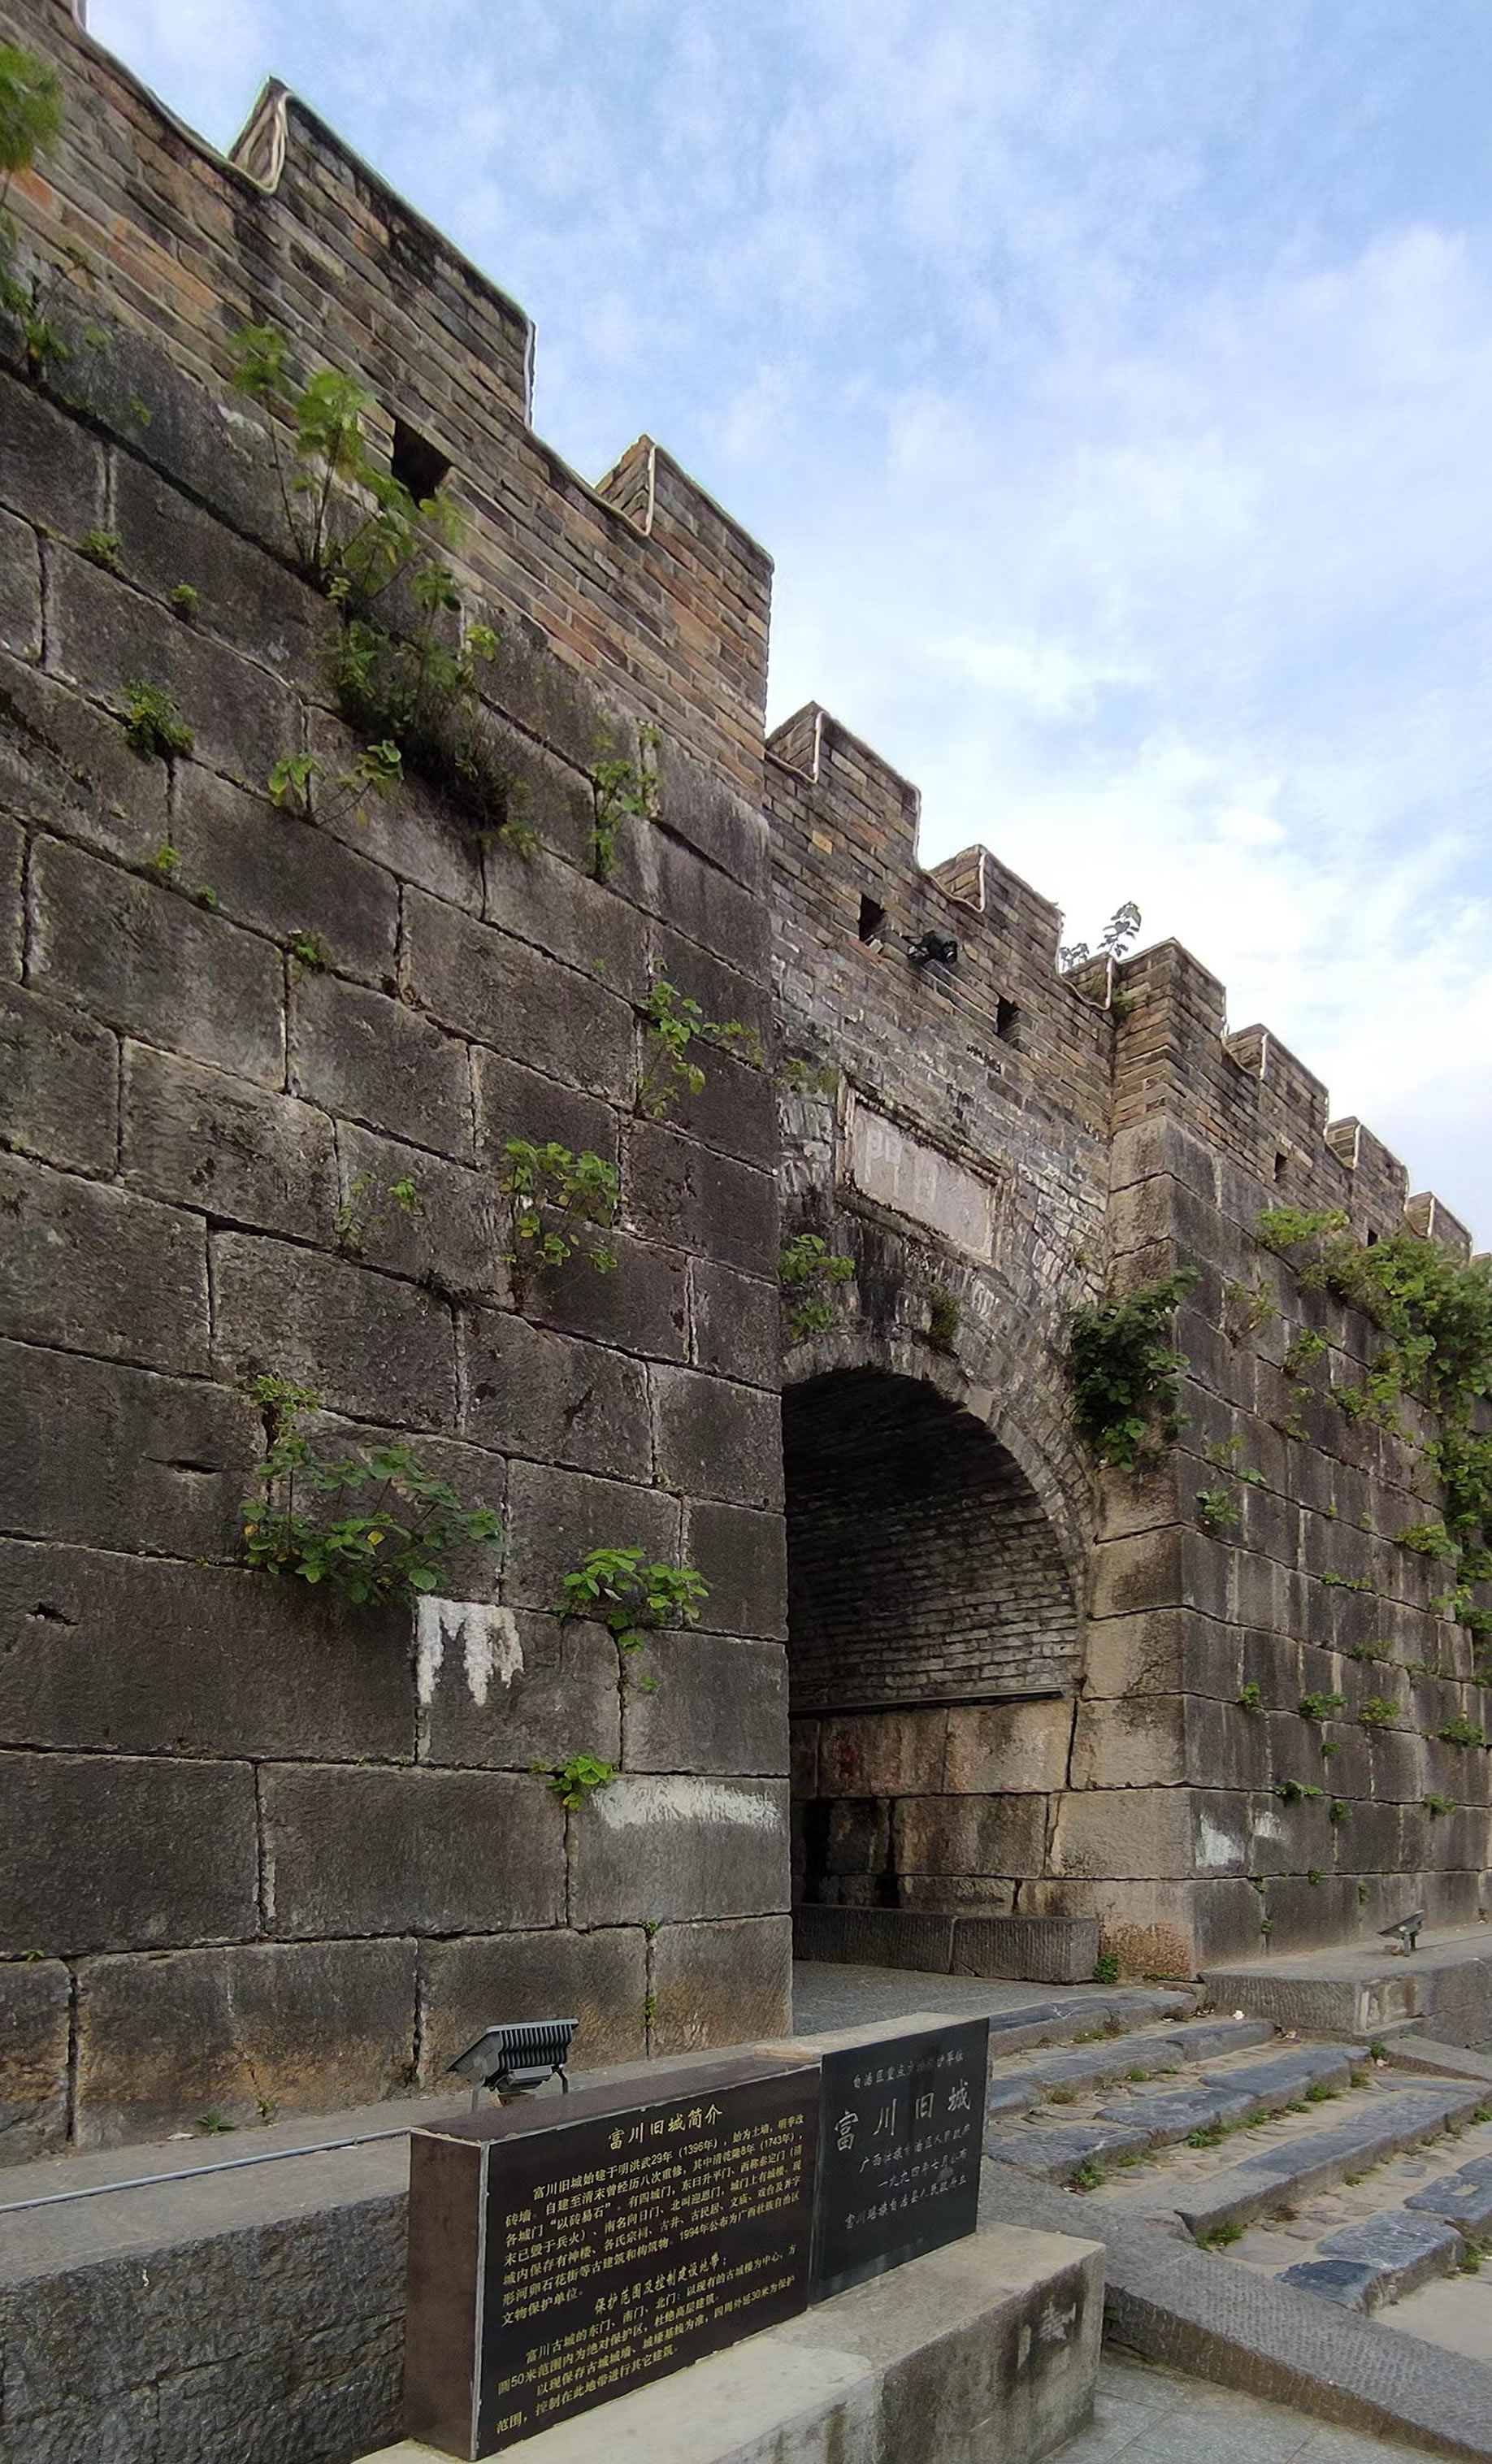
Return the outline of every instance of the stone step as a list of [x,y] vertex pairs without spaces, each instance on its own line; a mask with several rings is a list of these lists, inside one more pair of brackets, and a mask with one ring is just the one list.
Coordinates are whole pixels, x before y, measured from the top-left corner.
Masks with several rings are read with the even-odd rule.
[[1086,2032],[1126,2035],[1170,2019],[1186,2017],[1195,2009],[1196,1991],[1134,1988],[1086,1995],[1072,1995],[1049,2002],[1023,2002],[989,2015],[991,2061],[1033,2048],[1065,2046]]
[[1482,2157],[1404,2199],[1405,2209],[1428,2213],[1454,2224],[1463,2235],[1479,2242],[1492,2231],[1492,2157]]
[[1208,2241],[1222,2228],[1242,2225],[1342,2182],[1348,2174],[1360,2172],[1438,2133],[1450,2123],[1466,2121],[1479,2104],[1476,2091],[1465,2087],[1424,2088],[1373,2097],[1367,2111],[1323,2130],[1308,2133],[1265,2148],[1201,2180],[1175,2186],[1155,2200],[1155,2208],[1178,2216],[1196,2240]]
[[1284,2271],[1278,2280],[1351,2309],[1370,2310],[1411,2292],[1434,2277],[1450,2275],[1459,2269],[1465,2246],[1455,2227],[1430,2215],[1413,2214],[1403,2208],[1387,2210],[1327,2235],[1317,2244],[1317,2255]]
[[1274,2039],[1270,2023],[1245,2020],[1195,2022],[1161,2033],[1144,2032],[1108,2036],[1103,2043],[1079,2045],[1069,2052],[1051,2052],[1018,2065],[1004,2058],[991,2062],[986,2107],[989,2116],[1016,2115],[1031,2110],[1054,2087],[1102,2087],[1139,2071],[1154,2074],[1178,2071],[1195,2061],[1243,2050]]
[[[985,2129],[984,2155],[1047,2180],[1071,2180],[1091,2166],[1101,2170],[1112,2160],[1160,2149],[1218,2123],[1240,2123],[1277,2110],[1313,2088],[1346,2088],[1363,2053],[1353,2046],[1294,2046],[1266,2061],[1198,2076],[1191,2084],[1174,2092],[1127,2097],[1084,2121],[1026,2123]],[[997,2122],[1011,2116],[1013,2106],[998,2101],[994,2109]]]
[[1421,1939],[1416,1950],[1407,1958],[1385,1945],[1280,1956],[1207,1970],[1203,1978],[1211,2006],[1272,2019],[1279,2026],[1314,2034],[1374,2037],[1413,2020],[1422,2022],[1431,2035],[1450,2043],[1492,2051],[1492,1928],[1482,1926]]
[[1148,2129],[1152,2146],[1168,2145],[1218,2123],[1240,2123],[1279,2109],[1314,2090],[1340,2090],[1349,2085],[1354,2067],[1366,2058],[1365,2050],[1352,2047],[1301,2045],[1289,2049],[1265,2061],[1203,2075],[1192,2085],[1178,2092],[1131,2097],[1101,2111],[1100,2118]]

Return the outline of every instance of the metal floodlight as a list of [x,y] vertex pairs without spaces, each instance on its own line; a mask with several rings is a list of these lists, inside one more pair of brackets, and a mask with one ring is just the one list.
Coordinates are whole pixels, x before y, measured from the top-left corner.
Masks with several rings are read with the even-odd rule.
[[909,950],[910,962],[917,968],[933,962],[949,966],[956,965],[958,957],[958,944],[956,939],[930,929]]
[[464,2078],[472,2086],[472,2110],[479,2110],[484,2090],[494,2094],[499,2100],[531,2094],[551,2077],[559,2077],[562,2093],[570,2093],[565,2067],[578,2021],[571,2017],[503,2024],[490,2028],[449,2066],[450,2071]]
[[1424,1922],[1425,1911],[1421,1909],[1409,1914],[1401,1921],[1380,1929],[1380,1937],[1396,1939],[1401,1953],[1408,1957],[1416,1947],[1418,1935]]

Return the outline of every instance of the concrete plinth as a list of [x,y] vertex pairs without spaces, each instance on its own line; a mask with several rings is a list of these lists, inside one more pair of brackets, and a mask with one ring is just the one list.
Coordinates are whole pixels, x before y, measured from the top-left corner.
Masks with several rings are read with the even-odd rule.
[[[1092,2408],[1103,2311],[1102,2247],[1062,2234],[997,2225],[832,2299],[803,2315],[520,2443],[528,2464],[1022,2464],[1052,2453],[1085,2425]],[[380,2451],[362,2464],[443,2464],[442,2451],[409,2440]]]

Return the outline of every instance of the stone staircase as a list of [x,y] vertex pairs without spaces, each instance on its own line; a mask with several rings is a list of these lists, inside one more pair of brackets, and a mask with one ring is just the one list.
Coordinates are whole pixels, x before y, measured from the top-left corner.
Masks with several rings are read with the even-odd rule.
[[[1282,2035],[1266,2018],[1174,2016],[1168,2024],[1114,2011],[1093,2023],[1073,2022],[1066,2044],[1003,2052],[993,2034],[984,2152],[997,2164],[1085,2195],[1072,2230],[1103,2232],[1105,2218],[1159,2221],[1290,2286],[1362,2312],[1401,2301],[1434,2279],[1476,2273],[1484,2247],[1492,2254],[1492,2061],[1450,2048]],[[1492,2359],[1492,2270],[1483,2288],[1485,2356]],[[1481,2356],[1476,2324],[1447,2342]]]

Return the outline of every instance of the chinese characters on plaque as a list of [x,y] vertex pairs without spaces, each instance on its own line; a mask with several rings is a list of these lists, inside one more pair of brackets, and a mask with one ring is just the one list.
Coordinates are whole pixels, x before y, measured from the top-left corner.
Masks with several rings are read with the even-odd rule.
[[976,2230],[988,2051],[988,2021],[981,2017],[824,2054],[822,2062],[822,2123],[811,2299],[823,2299]]
[[[801,2310],[806,2305],[818,2117],[818,2066],[746,2059],[672,2077],[669,2094],[619,2112],[613,2091],[598,2090],[500,2110],[411,2137],[409,2297],[406,2315],[406,2429],[463,2457],[483,2456]],[[465,2333],[451,2334],[453,2308]]]

